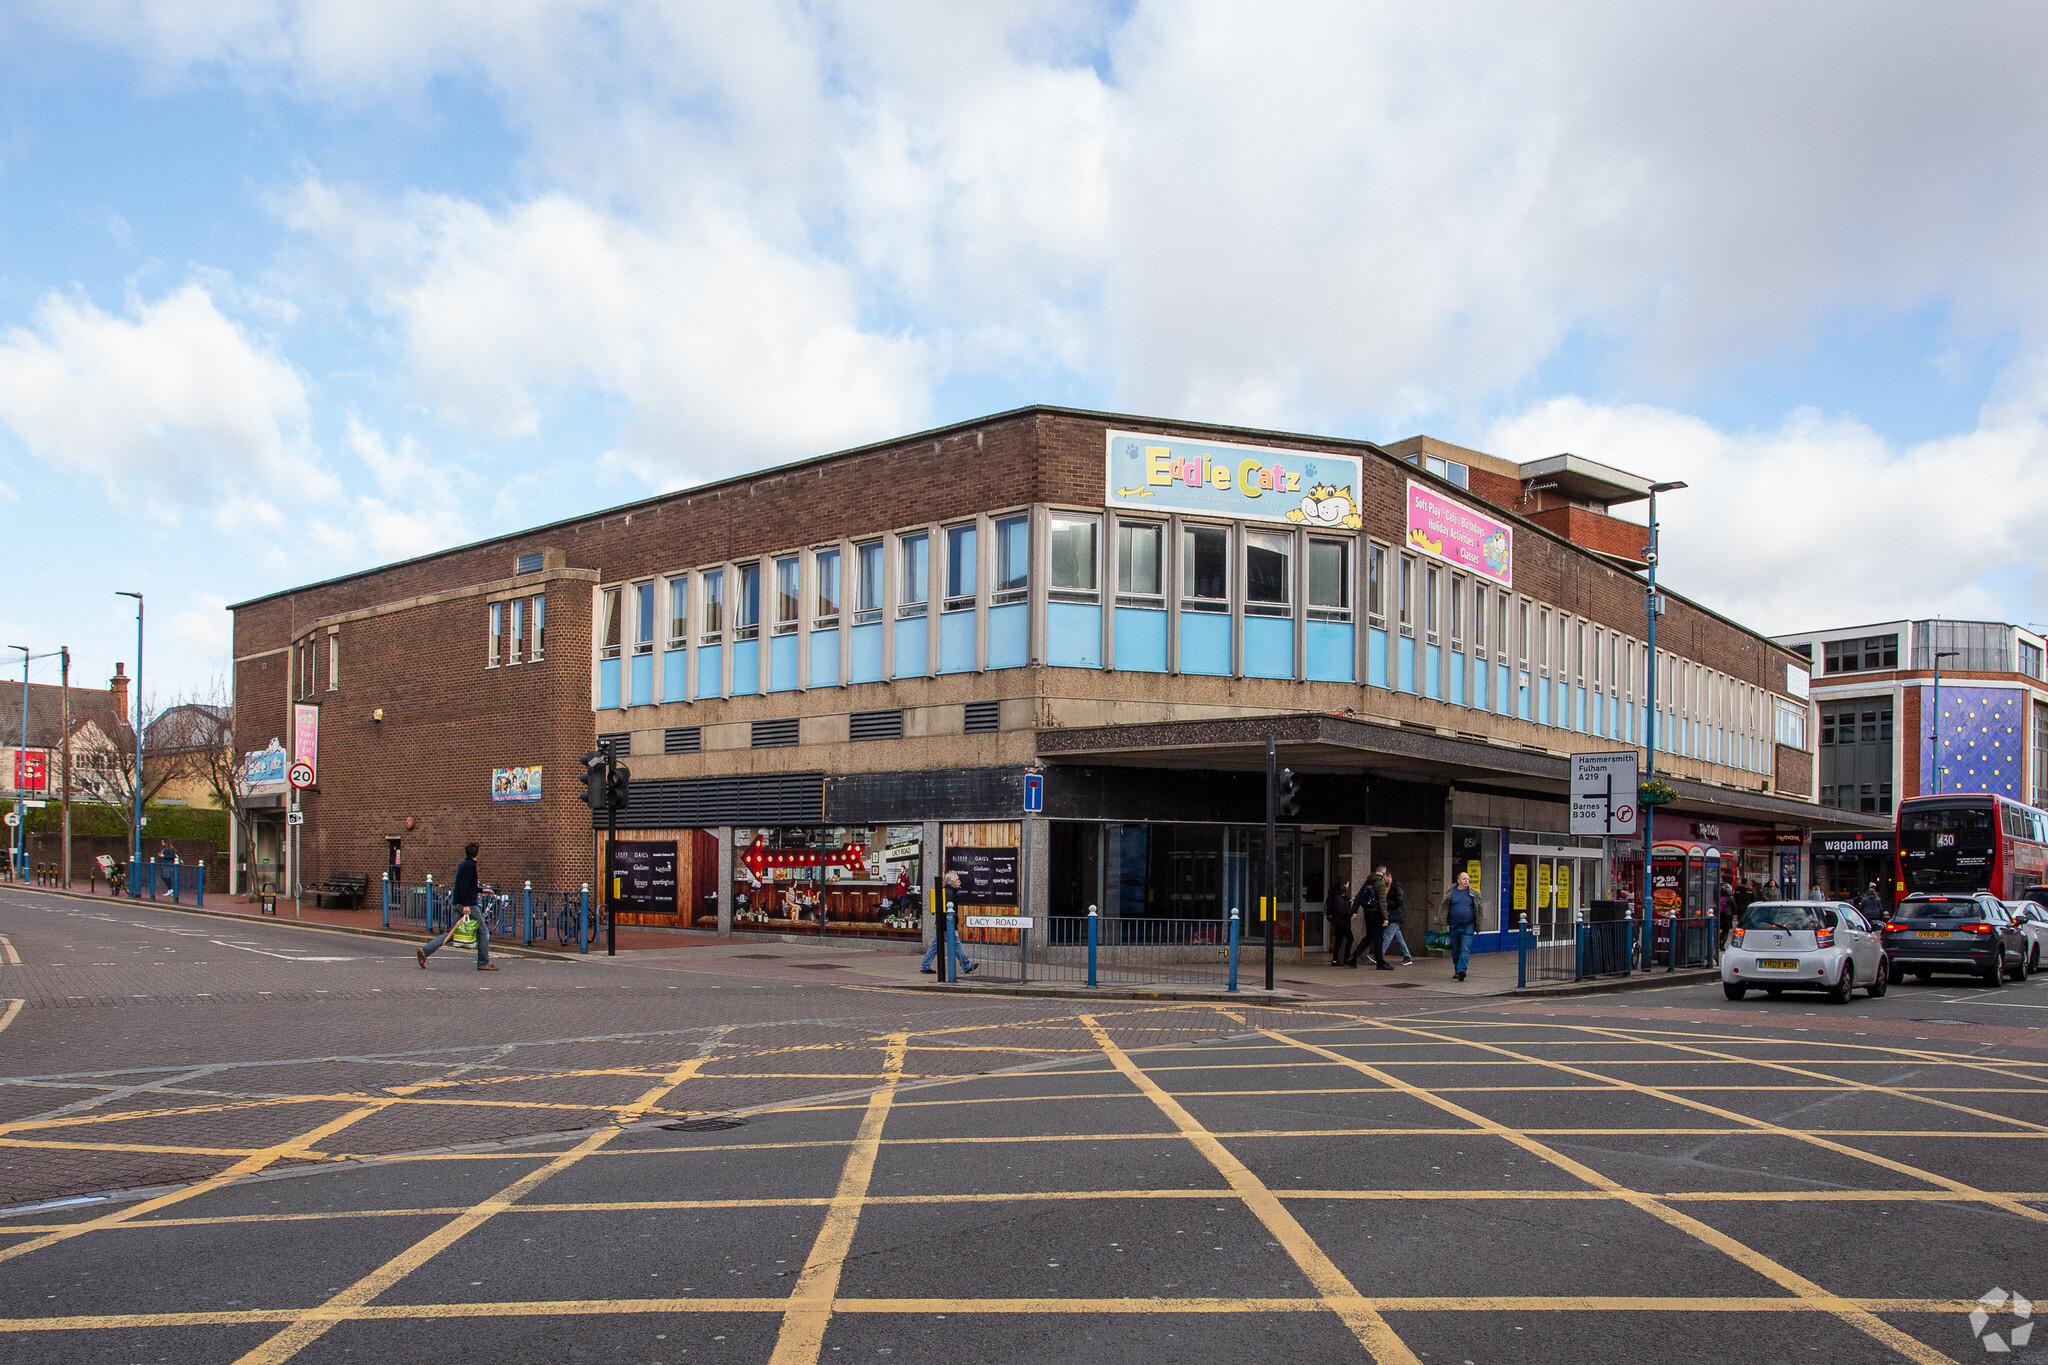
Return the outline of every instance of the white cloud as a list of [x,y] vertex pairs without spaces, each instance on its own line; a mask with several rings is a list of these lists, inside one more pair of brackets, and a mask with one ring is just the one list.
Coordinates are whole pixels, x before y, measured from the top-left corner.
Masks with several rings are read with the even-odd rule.
[[335,491],[308,437],[309,408],[305,385],[291,364],[259,346],[217,309],[207,288],[188,283],[153,303],[132,299],[129,318],[108,315],[86,300],[51,293],[40,303],[34,330],[15,326],[0,338],[0,420],[32,455],[59,470],[85,473],[115,505],[139,504],[173,516],[186,507],[206,510],[227,525],[238,511],[288,495],[317,499]]
[[[211,667],[202,677],[225,677],[231,675],[232,625],[226,597],[203,593],[198,596],[197,605],[178,609],[171,614],[168,630],[169,640],[151,643],[153,653],[166,644],[183,672],[189,674],[197,667]],[[197,690],[199,682],[190,676],[178,679],[180,690],[190,693]]]

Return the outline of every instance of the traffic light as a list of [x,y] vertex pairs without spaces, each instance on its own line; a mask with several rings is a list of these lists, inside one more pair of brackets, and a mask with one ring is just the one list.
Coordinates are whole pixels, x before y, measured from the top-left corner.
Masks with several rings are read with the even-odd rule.
[[1284,817],[1293,817],[1298,815],[1300,811],[1299,779],[1291,769],[1281,768],[1278,778],[1278,813]]
[[584,789],[578,798],[596,813],[606,809],[607,793],[605,764],[599,763],[586,767],[583,776]]
[[628,806],[631,775],[630,770],[623,765],[615,762],[611,768],[609,783],[609,794],[611,807],[616,810],[625,810]]

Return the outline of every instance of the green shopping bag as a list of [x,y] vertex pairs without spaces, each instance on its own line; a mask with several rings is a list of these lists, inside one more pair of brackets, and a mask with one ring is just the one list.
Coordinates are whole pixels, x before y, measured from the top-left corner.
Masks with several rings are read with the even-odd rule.
[[453,944],[464,947],[474,947],[477,941],[478,927],[477,921],[472,913],[466,911],[453,927],[450,940]]

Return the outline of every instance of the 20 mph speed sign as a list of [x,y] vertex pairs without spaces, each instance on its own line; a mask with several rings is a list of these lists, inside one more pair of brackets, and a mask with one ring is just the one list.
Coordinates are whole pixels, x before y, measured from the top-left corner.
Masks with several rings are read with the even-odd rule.
[[314,784],[314,770],[308,763],[298,762],[291,766],[288,773],[288,781],[293,788],[302,790]]

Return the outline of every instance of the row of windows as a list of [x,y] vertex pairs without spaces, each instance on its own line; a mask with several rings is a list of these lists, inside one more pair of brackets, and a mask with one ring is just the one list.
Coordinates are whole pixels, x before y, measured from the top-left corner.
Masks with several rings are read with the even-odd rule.
[[1891,702],[1855,704],[1820,707],[1820,745],[1825,746],[1856,743],[1889,742],[1893,737],[1893,712]]
[[524,662],[539,662],[545,658],[546,599],[543,594],[490,603],[488,607],[488,650],[486,667],[514,666]]
[[[320,648],[317,639],[309,638],[294,648],[297,683],[296,696],[302,700],[311,699],[321,689]],[[326,662],[325,673],[326,691],[338,690],[340,670],[340,645],[338,633],[330,631],[326,638]]]
[[1893,634],[1825,642],[1823,646],[1825,674],[1879,670],[1896,670],[1899,662],[1899,635]]
[[1893,810],[1893,788],[1891,782],[1832,785],[1821,786],[1819,804],[1826,807],[1872,814],[1891,814]]

